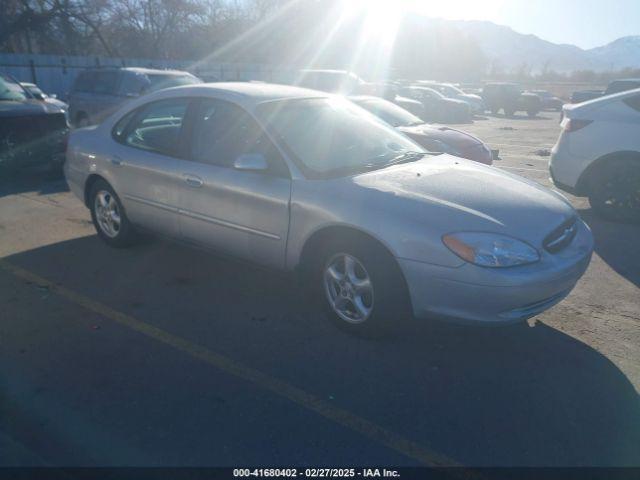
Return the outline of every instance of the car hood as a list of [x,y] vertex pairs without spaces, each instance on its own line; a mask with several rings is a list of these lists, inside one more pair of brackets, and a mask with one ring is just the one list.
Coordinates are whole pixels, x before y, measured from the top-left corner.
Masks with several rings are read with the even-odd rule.
[[56,105],[36,100],[27,100],[23,101],[0,101],[0,117],[28,116],[54,114],[55,113],[62,113],[62,110]]
[[535,246],[540,247],[544,238],[559,225],[575,214],[574,210],[563,196],[536,183],[498,169],[449,155],[439,155],[425,158],[419,161],[361,174],[349,179],[365,197],[370,208],[396,215],[402,215],[414,225],[422,224],[427,231],[443,234],[459,231],[487,231],[505,234],[527,241]]
[[436,126],[428,124],[423,125],[398,127],[398,129],[404,133],[412,137],[425,137],[430,139],[439,141],[452,146],[458,150],[462,150],[474,147],[482,143],[479,139],[469,134],[459,130],[444,126]]

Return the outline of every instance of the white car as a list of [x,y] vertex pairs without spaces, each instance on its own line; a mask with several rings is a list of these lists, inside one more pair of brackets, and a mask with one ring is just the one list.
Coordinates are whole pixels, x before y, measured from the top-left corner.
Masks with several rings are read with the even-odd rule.
[[563,106],[562,133],[553,149],[550,164],[551,179],[558,188],[578,196],[587,196],[593,209],[606,218],[617,221],[630,222],[640,221],[640,88],[622,93],[603,97],[582,103]]

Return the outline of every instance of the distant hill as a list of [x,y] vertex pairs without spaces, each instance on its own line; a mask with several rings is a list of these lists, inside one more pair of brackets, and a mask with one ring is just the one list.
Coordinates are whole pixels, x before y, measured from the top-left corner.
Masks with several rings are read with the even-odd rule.
[[574,45],[553,43],[542,39],[534,35],[521,34],[508,27],[484,21],[432,20],[437,23],[453,23],[462,34],[467,36],[479,45],[490,64],[507,71],[520,68],[524,63],[536,73],[546,68],[560,72],[566,72],[585,69],[601,71],[630,67],[640,68],[640,36],[623,37],[603,46],[585,50]]

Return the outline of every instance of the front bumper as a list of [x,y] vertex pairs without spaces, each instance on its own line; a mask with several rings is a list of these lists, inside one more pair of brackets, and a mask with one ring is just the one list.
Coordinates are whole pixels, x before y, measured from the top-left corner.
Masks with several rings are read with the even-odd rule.
[[531,265],[499,269],[479,267],[471,264],[465,264],[458,268],[450,268],[404,259],[398,259],[408,286],[414,315],[419,318],[439,318],[461,323],[497,324],[523,321],[542,312],[559,302],[568,295],[587,268],[593,251],[593,237],[585,223],[579,220],[579,230],[571,244],[561,252],[554,254],[544,252],[540,261]]

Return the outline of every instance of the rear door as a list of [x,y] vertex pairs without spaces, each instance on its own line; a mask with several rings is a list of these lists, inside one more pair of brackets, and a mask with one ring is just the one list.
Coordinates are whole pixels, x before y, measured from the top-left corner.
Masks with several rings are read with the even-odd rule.
[[[278,151],[257,122],[245,111],[234,104],[214,99],[202,99],[194,109],[190,146],[190,162],[185,162],[179,200],[181,232],[185,239],[236,256],[261,264],[279,268],[283,267],[289,223],[289,206],[291,187],[289,172]],[[235,159],[244,154],[260,154],[267,160],[268,169],[264,171],[236,170],[234,166]]]
[[133,223],[154,231],[175,237],[179,237],[178,195],[183,183],[182,177],[185,153],[184,126],[191,100],[187,98],[174,98],[152,102],[128,114],[116,124],[113,132],[114,144],[110,160],[112,165],[111,171],[115,180],[114,186],[124,205],[127,214]]

